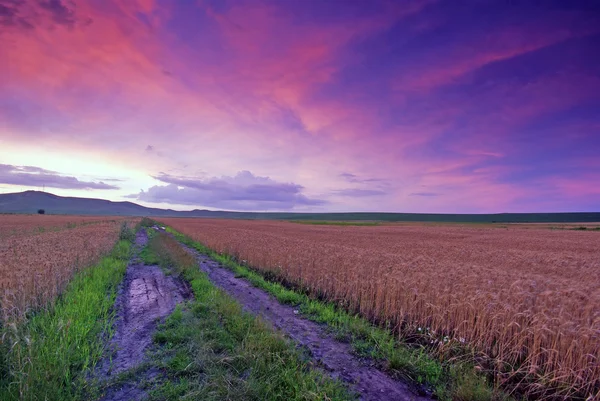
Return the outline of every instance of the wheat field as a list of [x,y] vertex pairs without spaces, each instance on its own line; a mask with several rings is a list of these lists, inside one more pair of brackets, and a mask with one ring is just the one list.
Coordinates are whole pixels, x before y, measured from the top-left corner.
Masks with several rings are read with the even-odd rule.
[[132,219],[121,217],[93,216],[61,215],[29,215],[7,214],[0,214],[0,240],[11,237],[20,236],[43,233],[50,231],[59,231],[76,227],[98,223],[114,222]]
[[575,395],[592,400],[600,397],[600,232],[557,230],[534,226],[392,224],[372,227],[309,225],[283,222],[172,218],[161,221],[217,251],[229,254],[256,269],[273,272],[282,278],[313,293],[338,302],[374,321],[393,323],[399,336],[421,331],[432,338],[441,352],[451,344],[460,344],[475,350],[479,367],[493,374],[497,384],[517,387],[531,396],[568,398]]
[[62,290],[76,271],[94,263],[111,250],[118,239],[121,226],[124,222],[132,226],[139,222],[138,218],[23,215],[0,215],[0,307],[4,321],[20,317],[30,309],[42,306],[56,297]]

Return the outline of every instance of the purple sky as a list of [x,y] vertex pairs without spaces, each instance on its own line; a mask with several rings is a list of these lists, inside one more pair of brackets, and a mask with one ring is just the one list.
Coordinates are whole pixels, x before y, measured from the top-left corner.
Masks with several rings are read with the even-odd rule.
[[306,0],[300,1],[0,0],[0,193],[40,188],[61,195],[130,200],[146,205],[182,209],[200,207],[237,210],[380,211],[451,213],[582,211],[600,211],[600,1],[368,1]]

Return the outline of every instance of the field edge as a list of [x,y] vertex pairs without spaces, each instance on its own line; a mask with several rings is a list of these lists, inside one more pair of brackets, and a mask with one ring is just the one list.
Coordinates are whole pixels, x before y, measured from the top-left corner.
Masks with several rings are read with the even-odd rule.
[[[409,344],[399,341],[390,330],[376,326],[360,316],[351,313],[337,305],[311,297],[299,289],[279,281],[272,275],[263,273],[241,264],[229,255],[218,253],[167,225],[165,229],[181,242],[218,261],[225,267],[233,271],[236,275],[249,281],[253,286],[263,289],[282,303],[296,305],[300,313],[310,320],[327,325],[336,338],[349,342],[358,356],[373,359],[383,371],[387,371],[391,376],[409,382],[418,393],[433,395],[441,400],[512,401],[517,399],[491,384],[488,377],[475,369],[473,361],[458,358],[443,362],[427,352],[425,348],[417,344]],[[469,355],[469,350],[461,350],[461,355]]]
[[213,284],[205,273],[199,270],[196,259],[185,250],[180,243],[168,235],[159,232],[152,235],[141,256],[145,264],[159,264],[167,274],[178,275],[189,284],[194,297],[176,307],[175,311],[158,327],[154,337],[155,346],[151,351],[150,366],[164,373],[148,385],[149,400],[177,400],[190,394],[208,399],[266,399],[351,401],[356,398],[341,382],[332,379],[312,367],[305,356],[289,341],[258,318],[244,311],[236,301]]
[[130,239],[119,239],[109,254],[96,263],[75,273],[62,294],[49,305],[42,309],[35,311],[24,321],[5,324],[1,326],[2,340],[0,347],[2,362],[0,369],[0,400],[23,400],[46,399],[74,400],[95,392],[95,385],[87,376],[101,358],[105,344],[105,337],[110,336],[113,316],[112,309],[117,289],[123,277],[130,257],[132,244]]

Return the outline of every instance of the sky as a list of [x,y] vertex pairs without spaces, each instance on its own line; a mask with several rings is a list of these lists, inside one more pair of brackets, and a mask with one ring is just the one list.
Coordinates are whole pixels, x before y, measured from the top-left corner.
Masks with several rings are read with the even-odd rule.
[[0,0],[0,193],[41,190],[61,195],[126,200],[153,207],[270,211],[364,211],[464,213],[600,211],[600,1],[389,0],[383,1],[325,0],[168,0]]

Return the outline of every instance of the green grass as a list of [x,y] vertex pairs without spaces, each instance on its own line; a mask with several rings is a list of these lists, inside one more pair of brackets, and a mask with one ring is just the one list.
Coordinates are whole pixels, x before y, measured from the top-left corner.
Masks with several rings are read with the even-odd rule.
[[240,305],[225,293],[213,286],[206,275],[198,269],[196,261],[174,240],[165,234],[160,233],[149,241],[145,252],[149,261],[158,260],[163,268],[171,270],[175,274],[180,274],[191,286],[195,299],[179,306],[157,330],[153,339],[158,345],[152,355],[152,364],[167,375],[157,383],[148,383],[150,400],[168,400],[191,399],[214,400],[232,399],[255,400],[346,400],[355,399],[342,384],[327,377],[311,367],[307,357],[290,342],[274,331],[261,320],[243,311]]
[[279,302],[296,306],[303,315],[309,319],[326,325],[338,339],[350,342],[356,355],[373,358],[392,375],[408,381],[416,386],[430,390],[441,400],[468,400],[483,401],[510,400],[511,398],[492,386],[486,377],[476,371],[472,363],[463,359],[443,362],[428,352],[427,348],[413,343],[409,344],[401,341],[388,329],[377,327],[358,315],[352,314],[335,304],[314,299],[303,293],[286,287],[281,283],[268,280],[264,275],[238,263],[231,256],[219,254],[167,226],[167,230],[180,241],[202,253],[206,254],[234,272],[236,276],[246,279],[254,286],[262,289],[274,296]]
[[308,220],[290,220],[291,223],[303,224],[314,225],[323,225],[346,226],[377,226],[381,224],[378,222],[369,222],[347,221],[330,221]]
[[103,336],[110,335],[113,314],[111,309],[115,300],[116,290],[124,275],[130,255],[131,242],[122,240],[117,243],[111,254],[94,266],[81,271],[76,274],[62,295],[51,305],[44,310],[33,313],[26,321],[5,325],[2,329],[0,380],[0,399],[4,401],[13,400],[70,400],[81,399],[84,394],[94,393],[93,384],[85,378],[100,359],[104,348]]

